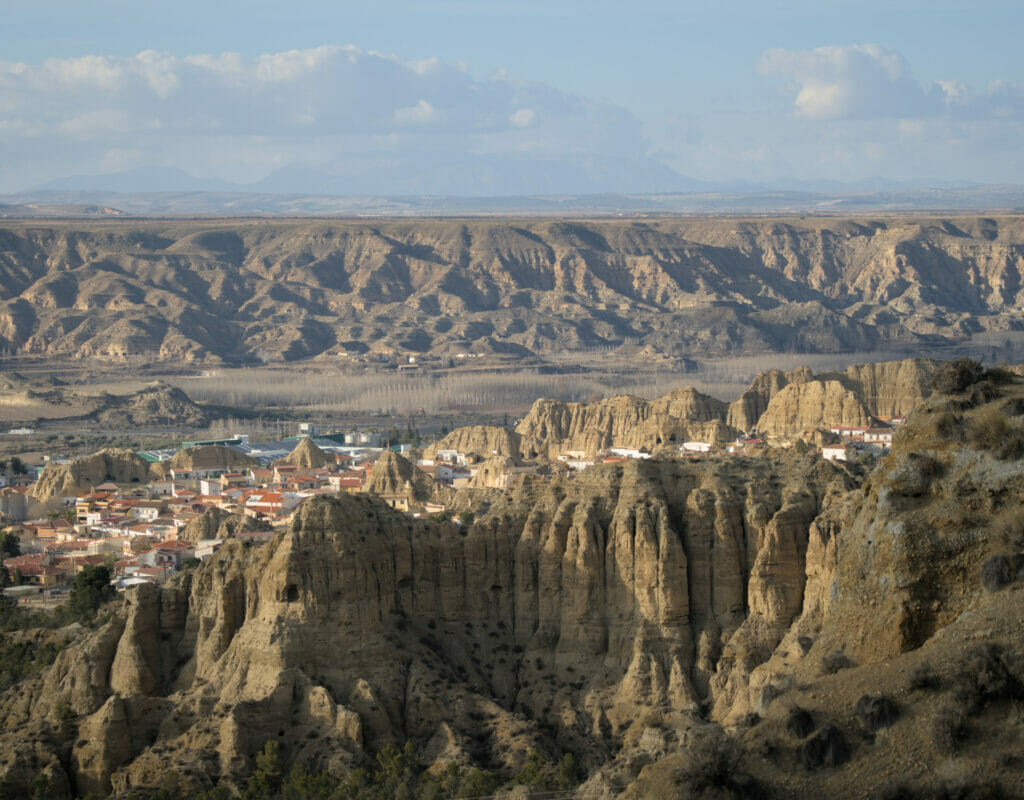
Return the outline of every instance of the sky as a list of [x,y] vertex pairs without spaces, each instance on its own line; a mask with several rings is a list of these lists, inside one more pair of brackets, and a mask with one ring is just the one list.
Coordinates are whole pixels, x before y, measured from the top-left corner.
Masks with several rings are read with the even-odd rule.
[[725,0],[721,2],[569,0],[439,0],[240,2],[124,0],[6,0],[0,35],[0,193],[23,190],[70,176],[134,172],[137,181],[165,184],[183,169],[203,188],[244,187],[272,191],[315,190],[346,194],[489,194],[676,191],[728,185],[819,186],[825,182],[1024,183],[1024,63],[1017,57],[1024,5],[1017,0],[889,0]]

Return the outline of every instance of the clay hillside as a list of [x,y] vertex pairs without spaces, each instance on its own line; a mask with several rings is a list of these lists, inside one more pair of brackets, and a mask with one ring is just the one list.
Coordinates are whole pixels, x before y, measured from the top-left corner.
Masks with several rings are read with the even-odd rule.
[[118,395],[82,391],[44,381],[31,382],[13,372],[0,376],[0,419],[90,421],[105,429],[171,424],[199,427],[206,425],[224,410],[195,403],[180,389],[158,380],[130,394]]
[[1006,371],[953,367],[935,375],[936,391],[910,417],[890,454],[873,471],[808,455],[632,461],[595,466],[572,480],[527,480],[480,511],[472,525],[411,518],[364,494],[307,501],[290,529],[260,546],[232,538],[202,564],[157,585],[134,588],[95,629],[85,629],[44,669],[0,695],[0,779],[11,796],[27,796],[29,783],[52,798],[92,795],[192,797],[213,787],[254,797],[562,797],[621,798],[1019,797],[1024,737],[1024,645],[1020,637],[1024,599],[1024,381]]
[[1017,328],[1024,284],[1024,218],[888,218],[886,219],[715,219],[575,222],[535,220],[375,222],[159,222],[153,221],[7,222],[0,226],[0,346],[29,354],[120,357],[141,354],[167,360],[301,359],[324,354],[379,352],[447,356],[469,352],[534,354],[599,347],[627,347],[670,357],[781,352],[834,352],[951,343],[979,331],[1003,332]]

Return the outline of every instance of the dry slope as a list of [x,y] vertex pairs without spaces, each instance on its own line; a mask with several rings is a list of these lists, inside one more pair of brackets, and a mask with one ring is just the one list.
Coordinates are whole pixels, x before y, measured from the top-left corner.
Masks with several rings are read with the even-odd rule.
[[791,219],[717,219],[618,221],[499,220],[388,222],[263,221],[7,223],[0,227],[0,346],[34,354],[116,358],[142,354],[165,360],[303,359],[330,351],[430,353],[445,356],[460,352],[534,353],[627,345],[658,357],[770,352],[835,352],[958,341],[973,332],[1017,329],[1024,282],[1024,223],[1019,216],[995,218]]

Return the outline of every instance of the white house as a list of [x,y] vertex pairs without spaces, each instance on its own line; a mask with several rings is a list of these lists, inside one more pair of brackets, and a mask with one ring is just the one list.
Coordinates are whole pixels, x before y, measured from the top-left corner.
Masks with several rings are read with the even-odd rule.
[[697,453],[710,453],[713,449],[713,444],[708,442],[694,441],[686,441],[681,447],[682,452]]
[[[627,448],[613,448],[608,448],[608,452],[613,455],[631,459],[650,459],[650,453],[637,449]],[[583,458],[582,452],[577,458]]]
[[835,425],[830,428],[831,433],[855,440],[863,440],[864,433],[870,429],[866,426],[849,426]]
[[885,446],[891,446],[893,439],[893,430],[889,428],[869,428],[864,433],[864,442],[869,443],[876,443]]
[[825,460],[836,461],[847,461],[846,445],[839,445],[827,445],[822,447],[822,455]]
[[148,506],[136,505],[131,508],[130,512],[130,516],[135,519],[146,521],[151,521],[156,519],[160,514],[159,508],[155,506]]

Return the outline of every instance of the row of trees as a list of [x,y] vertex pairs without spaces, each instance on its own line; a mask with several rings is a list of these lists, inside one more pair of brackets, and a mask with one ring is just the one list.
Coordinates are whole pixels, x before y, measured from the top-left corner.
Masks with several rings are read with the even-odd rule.
[[543,374],[532,371],[399,375],[390,373],[358,375],[327,374],[254,368],[226,371],[214,377],[181,380],[177,384],[194,399],[200,402],[243,407],[303,407],[314,411],[335,413],[381,411],[406,416],[417,409],[430,414],[474,408],[529,406],[538,396],[579,401],[607,389],[603,382],[582,374],[559,375]]

